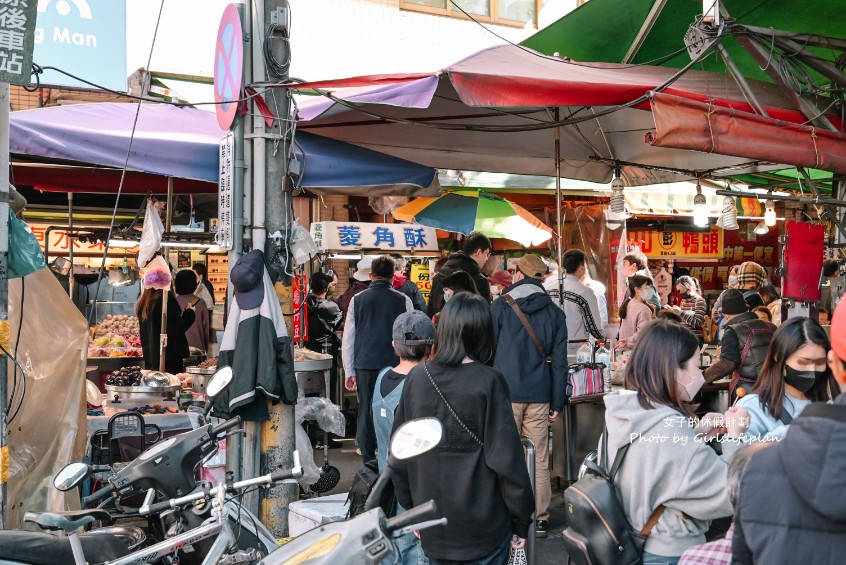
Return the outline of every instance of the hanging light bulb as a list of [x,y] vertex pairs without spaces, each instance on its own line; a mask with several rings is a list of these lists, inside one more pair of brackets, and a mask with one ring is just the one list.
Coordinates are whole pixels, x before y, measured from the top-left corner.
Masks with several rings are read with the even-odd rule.
[[758,235],[765,235],[769,232],[769,228],[764,221],[760,221],[757,225],[754,230],[754,233]]
[[737,212],[734,199],[727,195],[724,199],[722,212],[716,223],[717,226],[725,230],[738,230],[739,226],[737,222]]
[[776,226],[776,213],[773,201],[765,201],[765,210],[764,221],[767,227]]
[[625,214],[625,198],[623,193],[624,187],[624,183],[620,176],[620,170],[618,167],[615,171],[615,176],[611,184],[612,193],[610,199],[610,206],[609,208],[612,213],[619,214]]
[[707,204],[707,200],[701,191],[701,186],[698,181],[696,187],[697,193],[693,200],[693,221],[696,226],[705,227],[709,224],[709,220]]

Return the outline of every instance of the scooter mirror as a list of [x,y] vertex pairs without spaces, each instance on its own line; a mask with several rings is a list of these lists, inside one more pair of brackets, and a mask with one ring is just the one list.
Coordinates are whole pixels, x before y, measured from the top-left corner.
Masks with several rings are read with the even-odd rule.
[[433,449],[442,441],[443,429],[441,422],[436,418],[420,418],[405,422],[396,431],[391,439],[390,454],[395,460],[407,460],[418,456]]
[[76,487],[88,474],[89,470],[89,465],[82,463],[72,463],[65,466],[55,477],[53,483],[55,488],[60,491],[68,491]]
[[207,382],[205,391],[207,396],[211,399],[215,398],[230,384],[233,379],[233,372],[231,367],[227,366],[216,371]]

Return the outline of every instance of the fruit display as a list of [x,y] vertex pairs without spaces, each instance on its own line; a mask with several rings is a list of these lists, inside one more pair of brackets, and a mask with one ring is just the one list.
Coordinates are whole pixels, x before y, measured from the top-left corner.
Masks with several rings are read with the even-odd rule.
[[107,378],[105,382],[106,385],[115,386],[138,386],[142,379],[142,374],[141,367],[137,366],[133,366],[129,367],[125,367],[114,371]]
[[139,336],[139,321],[135,316],[121,315],[108,315],[97,327],[95,331],[95,337],[113,334],[121,336]]
[[95,328],[94,335],[89,344],[88,356],[96,358],[109,357],[139,357],[143,356],[140,339],[138,320],[135,316],[119,315],[109,315]]

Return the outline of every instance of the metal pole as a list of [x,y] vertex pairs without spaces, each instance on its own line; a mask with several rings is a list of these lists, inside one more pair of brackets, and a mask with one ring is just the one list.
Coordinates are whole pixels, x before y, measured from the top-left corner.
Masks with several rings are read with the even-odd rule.
[[[252,130],[252,165],[250,169],[251,187],[247,201],[251,205],[248,210],[251,215],[250,229],[245,231],[244,237],[251,239],[252,249],[264,249],[266,239],[265,230],[266,155],[265,148],[265,119],[254,110],[251,114]],[[247,11],[250,15],[248,28],[251,37],[250,66],[245,65],[245,84],[263,82],[266,78],[263,50],[265,29],[265,0],[257,0],[247,4]],[[244,478],[259,476],[261,472],[261,424],[248,421],[243,423],[244,435],[240,440],[240,451],[238,465]],[[259,494],[255,492],[244,496],[244,506],[255,515],[259,515]],[[230,268],[235,264],[230,262]]]
[[[278,266],[280,262],[287,272],[290,268],[287,244],[292,212],[291,192],[286,188],[293,123],[289,120],[291,92],[286,89],[269,89],[264,96],[265,102],[275,116],[273,125],[265,139],[265,200],[254,199],[254,207],[264,206],[267,233],[281,232],[281,241],[264,241],[267,260]],[[289,38],[290,7],[287,0],[264,0],[264,24],[261,38],[254,39],[253,43],[262,43],[275,64],[262,60],[267,69],[267,82],[288,82],[288,68],[291,58]],[[293,453],[295,446],[295,423],[293,406],[282,403],[268,406],[271,420],[262,424],[261,447],[261,473],[268,473],[279,468],[290,468],[293,463]],[[263,522],[275,536],[286,536],[288,532],[288,504],[298,499],[298,486],[293,484],[284,484],[262,491],[261,516]],[[254,239],[254,249],[260,249],[259,240]],[[284,273],[279,279],[289,280]]]
[[[535,447],[531,439],[525,436],[521,436],[521,443],[526,451],[526,461],[533,494],[536,496],[536,474]],[[529,529],[526,546],[527,560],[527,565],[535,565],[536,559],[536,528],[533,524]],[[533,523],[537,515],[533,511],[532,515]]]
[[[69,225],[68,232],[69,254],[70,267],[69,276],[69,296],[73,301],[74,293],[74,286],[75,280],[73,263],[74,259],[73,210],[73,192],[69,190],[68,195]],[[48,247],[45,243],[45,248]]]
[[[556,206],[557,252],[558,274],[558,297],[559,305],[563,305],[563,233],[562,210],[561,174],[560,165],[561,161],[560,152],[560,127],[556,127],[554,132],[555,172]],[[559,121],[559,109],[555,107],[554,114],[555,122]]]
[[[169,296],[169,289],[162,292],[162,309],[160,335],[160,354],[159,371],[165,372],[167,344],[167,320]],[[168,176],[166,209],[165,222],[165,234],[169,233],[171,229],[172,217],[173,193],[173,178]],[[165,257],[166,262],[169,259]]]
[[[0,323],[8,323],[8,227],[9,161],[9,116],[10,112],[9,83],[0,83]],[[0,529],[8,529],[7,482],[9,477],[10,461],[8,438],[6,405],[8,397],[7,368],[8,360],[3,358],[0,362]]]
[[[236,118],[233,154],[235,165],[233,180],[233,238],[232,247],[228,254],[228,262],[229,269],[237,263],[243,253],[244,243],[245,210],[247,209],[245,201],[245,186],[250,185],[252,180],[249,169],[246,165],[244,132],[245,128],[245,120],[250,120],[249,115]],[[226,467],[233,475],[233,481],[243,480],[242,463],[242,434],[233,434],[227,438]],[[242,22],[242,37],[246,40],[249,34],[256,36],[251,25],[252,11],[247,4],[239,4],[238,8]],[[244,53],[244,84],[252,83],[252,53],[248,48],[245,40]],[[257,514],[257,495],[246,495],[243,502],[253,514]]]

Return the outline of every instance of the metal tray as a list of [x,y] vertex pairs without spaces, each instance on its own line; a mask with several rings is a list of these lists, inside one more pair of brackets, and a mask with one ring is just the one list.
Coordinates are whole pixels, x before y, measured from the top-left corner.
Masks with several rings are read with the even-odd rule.
[[329,358],[330,359],[312,360],[294,361],[294,372],[300,372],[323,371],[331,368],[333,359]]
[[161,387],[126,386],[105,385],[105,389],[109,392],[118,392],[126,394],[145,394],[143,395],[158,394],[165,396],[169,392],[178,394],[181,389],[181,385],[173,385]]
[[186,367],[185,372],[196,375],[210,375],[214,374],[217,370],[216,366],[212,367],[207,367],[203,368],[197,367]]

